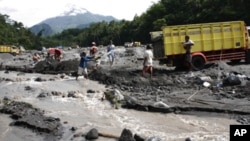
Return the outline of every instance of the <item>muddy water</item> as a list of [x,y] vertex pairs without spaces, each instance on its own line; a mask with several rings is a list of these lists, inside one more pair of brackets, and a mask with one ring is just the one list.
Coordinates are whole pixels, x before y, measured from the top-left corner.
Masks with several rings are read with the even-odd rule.
[[[210,117],[202,116],[185,115],[171,114],[151,113],[125,109],[115,109],[106,101],[101,101],[101,99],[103,92],[106,88],[104,86],[93,81],[81,78],[77,81],[73,78],[69,77],[61,80],[59,76],[32,74],[34,76],[26,75],[18,76],[14,73],[5,74],[1,71],[1,77],[8,77],[21,79],[23,81],[15,82],[0,82],[0,89],[1,87],[0,98],[6,96],[19,101],[24,101],[29,103],[46,111],[46,115],[55,117],[59,117],[64,124],[65,128],[67,129],[73,126],[77,128],[77,133],[80,132],[85,133],[94,127],[100,132],[119,136],[123,128],[128,128],[134,133],[148,137],[157,136],[166,141],[182,141],[189,137],[194,140],[199,141],[209,140],[220,141],[225,141],[229,140],[229,124],[236,124],[236,121],[230,120],[227,116],[223,117],[209,116]],[[43,137],[40,136],[27,129],[24,130],[20,127],[9,126],[9,124],[12,120],[6,115],[0,114],[0,135],[1,141],[30,141],[28,140],[37,141],[43,140]],[[67,98],[60,96],[50,96],[43,98],[36,98],[40,93],[46,91],[59,91],[66,94],[69,91],[78,91],[78,98]],[[73,133],[69,132],[66,130],[62,140],[68,141],[72,139]],[[38,76],[46,79],[55,78],[55,81],[37,82],[33,80]],[[111,141],[115,139],[101,138],[102,141]],[[89,89],[97,91],[94,93],[86,93]],[[32,90],[25,90],[25,86],[30,86]],[[203,113],[206,115],[212,115],[208,113]],[[26,78],[31,78],[31,80],[27,80]]]

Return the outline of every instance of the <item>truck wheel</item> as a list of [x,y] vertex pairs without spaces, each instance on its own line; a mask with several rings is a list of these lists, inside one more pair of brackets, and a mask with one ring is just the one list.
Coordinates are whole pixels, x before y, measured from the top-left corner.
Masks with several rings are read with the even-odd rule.
[[14,56],[18,55],[14,52],[14,53],[11,54]]
[[200,70],[204,68],[205,66],[205,59],[204,61],[203,57],[199,56],[194,56],[192,59],[192,63],[194,71],[195,70]]
[[247,51],[246,53],[245,62],[248,64],[250,64],[250,51]]
[[235,59],[237,60],[232,60],[230,61],[234,64],[238,64],[241,60],[242,59]]

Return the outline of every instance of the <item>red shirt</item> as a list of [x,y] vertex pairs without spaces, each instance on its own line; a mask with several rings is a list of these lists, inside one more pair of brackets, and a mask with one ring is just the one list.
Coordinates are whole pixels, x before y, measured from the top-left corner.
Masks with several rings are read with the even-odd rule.
[[92,46],[90,49],[90,54],[93,55],[98,51],[98,48],[96,46]]

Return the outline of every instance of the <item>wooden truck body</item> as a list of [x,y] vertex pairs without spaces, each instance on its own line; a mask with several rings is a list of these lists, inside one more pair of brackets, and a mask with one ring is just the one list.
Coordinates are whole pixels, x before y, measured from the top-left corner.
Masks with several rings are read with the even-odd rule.
[[248,64],[250,61],[250,51],[248,47],[249,41],[249,36],[247,27],[245,25],[244,21],[232,21],[228,22],[203,23],[199,24],[180,25],[172,26],[166,26],[162,27],[162,31],[151,32],[151,39],[154,47],[153,51],[155,59],[159,59],[161,64],[171,64],[175,66],[181,66],[183,63],[183,55],[185,54],[185,50],[183,47],[183,43],[185,40],[185,35],[188,35],[193,42],[194,40],[194,46],[192,46],[192,62],[193,66],[197,69],[202,69],[206,63],[210,62],[214,62],[222,60],[230,60],[234,62],[238,62],[244,59]]
[[20,49],[18,47],[9,45],[0,45],[0,53],[9,53],[15,55],[20,54]]

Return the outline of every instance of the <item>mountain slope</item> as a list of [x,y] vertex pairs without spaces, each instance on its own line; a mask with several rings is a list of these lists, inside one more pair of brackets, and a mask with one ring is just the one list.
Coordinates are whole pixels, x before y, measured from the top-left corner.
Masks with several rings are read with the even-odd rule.
[[49,36],[54,34],[55,33],[48,24],[42,23],[41,24],[35,25],[28,29],[30,30],[30,31],[36,35],[37,35],[41,32],[42,32],[41,35],[44,36]]
[[46,23],[46,24],[50,25],[51,28],[57,33],[63,31],[65,29],[73,28],[77,28],[79,25],[88,24],[104,21],[111,22],[109,21],[116,20],[114,17],[110,16],[104,16],[96,14],[93,14],[89,12],[85,12],[87,13],[74,15],[59,16],[54,18],[50,18],[46,20],[42,21],[42,23]]
[[109,22],[113,20],[117,20],[117,19],[111,16],[105,16],[97,14],[94,14],[83,8],[78,8],[75,6],[71,6],[64,13],[59,16],[53,17],[45,20],[35,25],[30,28],[30,31],[37,35],[42,29],[43,31],[43,36],[48,36],[52,35],[56,33],[59,33],[66,29],[73,28],[85,28],[89,26],[89,25],[93,23],[100,22],[104,21]]

